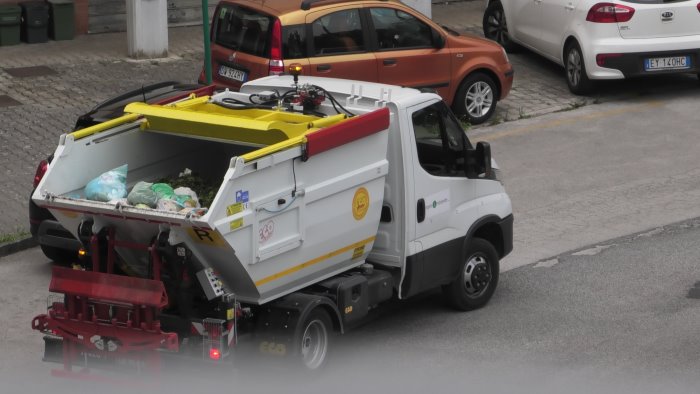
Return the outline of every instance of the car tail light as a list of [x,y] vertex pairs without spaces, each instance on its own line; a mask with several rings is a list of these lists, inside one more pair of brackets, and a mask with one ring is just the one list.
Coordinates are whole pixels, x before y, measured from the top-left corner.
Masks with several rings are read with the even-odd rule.
[[609,54],[597,54],[596,57],[596,62],[598,66],[603,67],[605,66],[607,59],[620,57],[623,55],[621,54],[617,53],[613,53]]
[[611,3],[596,3],[589,11],[586,20],[590,22],[599,23],[611,23],[628,22],[634,14],[635,10],[628,6]]
[[209,356],[211,360],[220,360],[221,356],[221,352],[217,349],[215,348],[211,348],[209,351]]
[[698,3],[697,6],[698,11],[700,12],[700,3]]
[[42,160],[39,164],[36,171],[33,181],[33,187],[36,188],[45,174],[48,168],[48,163],[46,160]]
[[269,71],[269,75],[279,75],[284,73],[284,64],[282,56],[282,42],[281,23],[279,19],[276,19],[272,27],[272,32],[270,52]]

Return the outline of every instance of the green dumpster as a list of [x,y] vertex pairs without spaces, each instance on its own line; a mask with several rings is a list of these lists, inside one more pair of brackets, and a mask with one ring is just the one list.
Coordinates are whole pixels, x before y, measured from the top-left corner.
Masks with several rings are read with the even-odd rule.
[[0,46],[15,45],[20,43],[21,7],[14,5],[0,5]]
[[73,0],[48,0],[50,8],[49,33],[51,38],[54,40],[70,40],[74,38],[75,25],[74,8],[74,4]]

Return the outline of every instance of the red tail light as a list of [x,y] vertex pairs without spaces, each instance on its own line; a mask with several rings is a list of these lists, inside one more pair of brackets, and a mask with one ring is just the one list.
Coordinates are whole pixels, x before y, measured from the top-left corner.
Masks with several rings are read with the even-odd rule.
[[276,19],[272,27],[272,32],[270,52],[269,71],[269,75],[279,75],[284,73],[284,64],[282,54],[282,42],[281,23],[279,19]]
[[221,358],[221,354],[219,350],[215,348],[211,348],[209,352],[209,355],[210,359],[214,360],[218,360]]
[[700,12],[700,3],[698,3],[697,6],[698,11]]
[[626,22],[630,20],[634,14],[635,10],[628,6],[611,3],[596,3],[589,11],[586,20],[590,22],[599,23],[613,23]]
[[605,66],[607,59],[620,57],[623,55],[621,54],[597,54],[596,57],[596,62],[598,66],[603,67]]
[[40,182],[46,172],[48,168],[48,163],[46,160],[42,160],[39,164],[36,171],[33,181],[33,187],[36,188]]

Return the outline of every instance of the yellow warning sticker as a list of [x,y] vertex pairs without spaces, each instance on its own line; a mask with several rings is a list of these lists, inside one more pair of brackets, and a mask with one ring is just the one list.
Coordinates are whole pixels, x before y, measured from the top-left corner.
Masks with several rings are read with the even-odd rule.
[[224,247],[226,244],[224,240],[216,231],[207,229],[199,228],[188,228],[187,231],[190,236],[195,242],[211,246]]
[[242,212],[244,207],[243,203],[235,203],[226,207],[227,215],[227,216],[231,216],[238,213]]
[[244,222],[242,218],[240,218],[230,222],[230,230],[234,230],[239,228],[243,226]]
[[234,310],[233,308],[229,308],[228,310],[227,308],[227,320],[233,320],[234,318]]
[[363,219],[367,212],[369,208],[369,194],[366,188],[361,187],[356,190],[354,195],[352,203],[352,207],[353,217],[357,220]]
[[67,210],[57,210],[64,216],[70,218],[77,218],[79,213],[71,211]]
[[363,244],[362,246],[356,247],[353,251],[352,260],[356,259],[360,257],[364,254],[365,247]]

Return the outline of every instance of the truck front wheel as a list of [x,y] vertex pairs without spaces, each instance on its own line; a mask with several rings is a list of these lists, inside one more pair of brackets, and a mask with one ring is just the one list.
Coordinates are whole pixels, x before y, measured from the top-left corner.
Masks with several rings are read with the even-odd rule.
[[495,290],[498,281],[499,271],[499,264],[498,255],[492,244],[482,238],[473,238],[469,242],[465,255],[466,256],[454,281],[447,285],[443,286],[443,292],[451,306],[458,310],[467,311],[482,307],[489,301]]
[[333,326],[330,318],[327,312],[319,308],[315,308],[304,321],[295,339],[297,355],[301,364],[305,369],[313,371],[321,369],[326,363],[328,358],[331,341],[333,334]]

